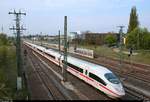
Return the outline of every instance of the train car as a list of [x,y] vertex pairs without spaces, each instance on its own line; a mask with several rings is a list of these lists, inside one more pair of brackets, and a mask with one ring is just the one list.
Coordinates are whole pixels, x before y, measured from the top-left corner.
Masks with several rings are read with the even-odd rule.
[[98,89],[108,95],[109,97],[114,98],[119,98],[125,95],[125,92],[122,85],[120,81],[113,72],[109,70],[105,67],[95,64],[91,63],[90,62],[79,59],[69,56],[68,57],[67,65],[68,65],[67,71],[68,71],[79,78],[83,80],[87,83]]
[[[73,56],[68,56],[67,59],[67,71],[89,84],[99,90],[103,92],[107,95],[112,98],[120,98],[125,95],[125,92],[120,80],[117,77],[114,73],[107,68],[103,66],[92,63],[87,61],[72,57]],[[31,45],[32,46],[36,49],[43,51],[44,52],[41,52],[45,57],[54,63],[61,66],[62,68],[63,64],[63,58],[62,54],[61,54],[57,51],[50,49],[44,49],[44,48],[39,46]]]

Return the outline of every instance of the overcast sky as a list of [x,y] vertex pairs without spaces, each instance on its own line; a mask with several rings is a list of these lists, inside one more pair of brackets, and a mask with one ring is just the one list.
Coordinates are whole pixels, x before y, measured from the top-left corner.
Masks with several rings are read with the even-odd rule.
[[27,29],[28,30],[23,33],[36,34],[42,32],[50,35],[55,34],[57,34],[58,30],[60,29],[63,34],[63,32],[64,16],[68,16],[68,32],[73,31],[82,31],[89,30],[93,32],[112,32],[110,31],[118,32],[118,30],[117,26],[122,25],[123,25],[127,28],[124,29],[125,33],[128,26],[129,15],[131,10],[131,6],[136,6],[139,17],[140,24],[142,27],[146,27],[150,32],[150,0],[0,0],[0,25],[0,29],[3,24],[4,28],[4,32],[9,33],[7,34],[12,35],[12,31],[9,31],[9,27],[10,27],[14,24],[15,24],[13,20],[14,19],[14,15],[9,15],[8,12],[14,10],[18,11],[20,9],[27,14],[26,16],[22,16],[22,23]]

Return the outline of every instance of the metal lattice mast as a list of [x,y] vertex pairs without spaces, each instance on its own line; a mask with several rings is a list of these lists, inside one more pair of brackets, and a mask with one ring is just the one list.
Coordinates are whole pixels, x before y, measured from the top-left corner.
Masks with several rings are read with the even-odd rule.
[[41,47],[42,45],[42,32],[40,32],[40,33],[41,39],[40,37]]
[[119,45],[120,53],[119,51],[120,55],[120,65],[122,65],[122,58],[123,60],[122,55],[123,42],[123,28],[126,26],[117,26],[121,29],[119,31],[120,37],[120,41]]
[[63,71],[63,81],[67,81],[67,70],[66,72],[67,68],[67,16],[65,16],[64,19],[64,58]]
[[59,36],[58,42],[59,40],[59,46],[58,44],[59,48],[59,54],[61,52],[60,43],[60,30],[58,31],[59,35],[58,38]]
[[[21,68],[22,70],[21,66],[22,68],[21,62],[22,64],[21,59],[21,44],[20,39],[21,41],[20,36],[21,30],[26,30],[22,27],[20,27],[20,23],[21,15],[26,15],[26,13],[22,13],[21,11],[17,12],[14,10],[14,12],[9,12],[9,14],[12,14],[16,16],[16,20],[15,18],[16,23],[16,27],[10,28],[10,30],[16,30],[17,35],[16,42],[16,46],[17,60],[17,66],[18,72],[18,76],[21,80],[22,72],[22,71]],[[19,88],[22,88],[22,84],[21,87]]]

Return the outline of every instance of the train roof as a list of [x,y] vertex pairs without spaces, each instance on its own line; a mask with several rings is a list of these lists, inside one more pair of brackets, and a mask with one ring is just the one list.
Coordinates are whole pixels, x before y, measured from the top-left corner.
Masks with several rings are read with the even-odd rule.
[[[104,75],[106,73],[112,73],[110,70],[103,66],[92,63],[84,60],[73,57],[72,57],[68,55],[67,59],[69,63],[73,64],[77,64],[75,65],[77,66],[84,69],[87,68],[90,72],[94,72],[96,75],[101,76],[99,75]],[[61,56],[61,59],[63,59],[63,55],[62,57],[61,54],[59,54],[59,52],[52,49],[45,50],[46,53],[53,55],[56,57],[60,57]],[[46,49],[44,47],[33,44],[29,43],[30,44],[31,44],[31,45],[43,50]]]
[[55,50],[49,49],[45,51],[47,53],[53,55],[57,57],[58,57],[62,56],[57,52]]
[[68,62],[72,64],[74,64],[74,63],[79,67],[84,68],[82,69],[86,68],[91,72],[97,73],[99,75],[104,75],[106,73],[112,73],[110,70],[103,66],[99,65],[86,61],[76,58],[69,56],[68,57]]
[[[97,73],[99,75],[104,75],[106,73],[112,73],[110,70],[103,66],[92,63],[84,60],[73,57],[72,57],[69,55],[68,54],[67,61],[72,64],[76,64],[76,66],[77,66],[84,69],[87,68],[89,68],[87,69],[91,72]],[[46,49],[46,52],[53,55],[57,57],[60,57],[60,56],[59,52],[52,49],[48,49],[47,51]],[[61,60],[62,58],[63,60],[63,56],[61,56]]]
[[47,48],[40,46],[36,45],[37,48],[43,51],[44,50]]

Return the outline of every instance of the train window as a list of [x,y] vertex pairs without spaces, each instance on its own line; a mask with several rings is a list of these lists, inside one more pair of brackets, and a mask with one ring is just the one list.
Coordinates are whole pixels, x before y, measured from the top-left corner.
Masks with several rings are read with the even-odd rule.
[[80,68],[72,64],[68,63],[67,64],[68,66],[82,73],[83,73],[83,69]]
[[107,73],[104,75],[108,81],[114,84],[119,84],[120,82],[120,80],[112,73]]
[[100,78],[94,74],[90,73],[89,72],[89,77],[90,77],[95,80],[106,86],[106,83]]
[[37,49],[38,51],[43,52],[41,50]]

